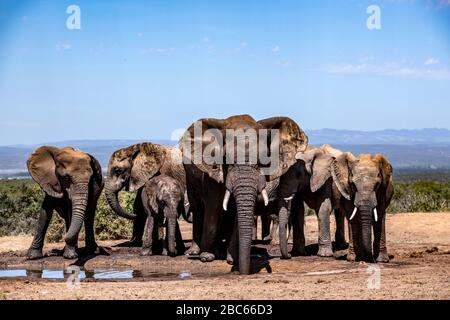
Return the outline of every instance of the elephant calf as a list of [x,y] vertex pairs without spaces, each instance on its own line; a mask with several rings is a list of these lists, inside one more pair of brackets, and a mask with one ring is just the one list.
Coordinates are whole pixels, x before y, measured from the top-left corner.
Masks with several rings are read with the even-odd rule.
[[85,234],[86,252],[94,252],[97,247],[94,237],[94,218],[97,201],[103,188],[103,179],[100,165],[96,159],[88,154],[70,147],[60,148],[48,146],[43,146],[34,151],[27,162],[28,170],[33,180],[39,184],[45,194],[41,209],[35,236],[27,255],[27,259],[36,259],[44,257],[42,251],[46,232],[54,210],[56,210],[65,221],[66,227],[64,258],[71,259],[77,257],[76,247],[81,227],[84,221],[86,236]]
[[159,241],[161,237],[160,227],[164,225],[166,226],[167,251],[169,256],[175,256],[179,253],[184,254],[184,245],[177,220],[181,213],[186,218],[184,202],[184,189],[181,183],[177,180],[166,175],[159,175],[147,181],[143,188],[142,197],[143,206],[147,215],[147,227],[145,233],[143,245],[142,255],[150,255],[155,253],[155,245],[154,240]]
[[[339,156],[334,160],[332,168],[332,175],[335,183],[343,197],[342,204],[349,222],[349,235],[350,241],[347,259],[351,261],[358,260],[363,260],[371,263],[375,258],[377,262],[389,262],[386,244],[385,224],[386,218],[386,210],[389,205],[394,193],[393,182],[393,170],[391,165],[387,159],[382,155],[378,154],[374,156],[369,154],[362,154],[357,157],[348,152]],[[372,230],[373,228],[374,240],[372,244]]]
[[339,209],[340,193],[334,185],[331,173],[331,168],[335,157],[342,153],[342,152],[327,145],[318,148],[309,146],[307,151],[296,153],[297,162],[281,177],[278,192],[279,203],[280,247],[282,258],[287,259],[291,257],[287,250],[287,240],[286,229],[290,215],[292,219],[294,240],[292,253],[295,255],[305,255],[304,218],[304,202],[317,213],[318,223],[319,234],[318,241],[319,247],[318,256],[327,257],[333,256],[332,245],[330,233],[330,215],[335,209],[336,221],[336,230],[335,239],[337,248],[346,248],[344,225],[344,217]]

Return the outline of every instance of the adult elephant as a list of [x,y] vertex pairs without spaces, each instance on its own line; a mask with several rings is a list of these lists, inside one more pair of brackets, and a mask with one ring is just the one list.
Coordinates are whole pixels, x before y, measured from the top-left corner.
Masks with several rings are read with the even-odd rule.
[[[389,262],[389,257],[387,252],[385,228],[386,216],[386,210],[390,203],[394,192],[393,183],[393,170],[391,164],[383,155],[379,154],[373,156],[369,154],[361,154],[356,158],[352,153],[348,152],[341,155],[334,160],[332,168],[332,172],[333,178],[338,188],[344,199],[342,205],[345,210],[349,223],[349,235],[350,241],[347,259],[351,261],[355,260],[361,260],[373,263],[374,259],[378,262]],[[374,235],[374,241],[372,244],[372,227]]]
[[65,221],[66,226],[65,245],[63,257],[69,259],[78,257],[76,250],[79,232],[83,223],[85,227],[85,242],[86,252],[91,253],[95,251],[97,247],[94,236],[94,218],[97,201],[103,188],[103,179],[100,164],[93,156],[71,147],[59,148],[48,146],[43,146],[34,151],[27,162],[28,171],[35,182],[37,182],[45,193],[38,221],[37,230],[31,246],[27,255],[27,259],[36,259],[44,257],[42,251],[46,232],[54,210],[58,212]]
[[298,153],[296,157],[297,161],[280,179],[280,185],[278,189],[280,236],[280,247],[282,258],[287,259],[292,258],[287,249],[287,227],[290,216],[292,219],[294,240],[292,254],[297,255],[305,255],[304,218],[304,202],[317,213],[318,220],[318,256],[327,257],[333,256],[332,244],[330,233],[330,215],[334,209],[336,221],[336,227],[335,240],[337,248],[346,248],[344,225],[344,217],[340,209],[340,201],[341,195],[334,184],[331,173],[333,160],[343,152],[333,148],[329,145],[324,145],[320,148],[310,146],[307,151]]
[[[269,201],[265,182],[279,178],[295,161],[295,154],[305,149],[308,141],[307,136],[294,121],[286,117],[274,117],[256,122],[250,115],[238,115],[223,119],[208,118],[199,120],[190,126],[181,140],[180,145],[183,152],[183,162],[186,173],[187,189],[191,210],[195,213],[193,217],[193,240],[199,245],[200,259],[205,262],[214,260],[217,243],[222,237],[217,237],[224,209],[237,212],[230,247],[232,255],[234,263],[239,265],[240,274],[250,274],[250,254],[255,204],[258,194],[263,195],[266,206]],[[267,160],[261,155],[269,155]],[[229,211],[226,215],[231,216]]]
[[[166,175],[179,181],[183,189],[185,189],[185,175],[182,163],[181,151],[176,147],[166,146],[150,143],[140,143],[115,151],[110,158],[105,187],[106,198],[113,211],[120,216],[129,219],[134,220],[132,238],[129,243],[129,246],[142,246],[142,239],[147,216],[142,203],[142,189],[146,182],[152,178],[160,174]],[[137,191],[136,197],[133,208],[133,213],[130,213],[121,207],[118,198],[118,192],[124,189],[130,191]]]

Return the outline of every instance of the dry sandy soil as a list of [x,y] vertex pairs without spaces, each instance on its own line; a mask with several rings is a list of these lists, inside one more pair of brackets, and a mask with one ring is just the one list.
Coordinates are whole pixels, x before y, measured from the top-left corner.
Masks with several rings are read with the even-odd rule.
[[[254,268],[260,272],[247,276],[231,275],[231,268],[221,259],[208,264],[182,256],[171,258],[164,256],[140,257],[138,249],[117,246],[121,241],[107,241],[99,243],[110,256],[102,254],[79,261],[64,260],[61,256],[51,254],[43,259],[31,262],[25,260],[26,250],[31,241],[31,237],[0,237],[0,268],[28,269],[28,277],[0,278],[0,299],[209,299],[450,299],[450,213],[413,213],[389,215],[387,224],[389,253],[392,257],[391,263],[372,265],[361,263],[350,263],[345,260],[345,251],[336,253],[336,258],[319,258],[315,256],[297,257],[290,260],[280,260],[278,245],[256,245],[252,259]],[[63,269],[74,263],[82,265],[87,275],[99,270],[132,270],[136,278],[124,280],[95,280],[90,278],[82,280],[79,286],[68,286],[65,280],[42,279],[42,269]],[[317,223],[315,217],[308,217],[306,222],[307,242],[311,251],[317,241]],[[48,253],[54,248],[62,249],[64,244],[47,244],[44,250]],[[190,225],[182,225],[184,239],[190,239]],[[184,280],[177,276],[184,270],[190,270],[193,276]],[[376,285],[376,274],[379,270],[380,287]]]

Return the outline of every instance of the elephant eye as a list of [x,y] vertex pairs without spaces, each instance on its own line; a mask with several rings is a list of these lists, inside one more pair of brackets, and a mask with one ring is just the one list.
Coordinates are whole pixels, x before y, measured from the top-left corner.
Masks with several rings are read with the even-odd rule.
[[114,170],[115,174],[120,175],[123,173],[124,173],[125,170],[122,168],[115,168]]

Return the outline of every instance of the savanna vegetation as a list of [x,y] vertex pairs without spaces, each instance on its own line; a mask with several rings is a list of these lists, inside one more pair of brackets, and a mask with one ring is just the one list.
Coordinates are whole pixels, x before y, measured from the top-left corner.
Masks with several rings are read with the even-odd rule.
[[[44,194],[36,183],[29,180],[14,180],[10,181],[2,180],[0,184],[0,236],[33,234]],[[389,208],[390,213],[409,212],[427,212],[450,211],[450,175],[447,180],[442,178],[447,175],[439,175],[441,179],[437,182],[426,179],[412,179],[413,174],[409,173],[404,176],[400,176],[395,186],[395,196]],[[131,237],[132,222],[119,217],[113,213],[106,201],[103,193],[99,200],[96,214],[95,231],[97,239],[101,240],[114,239],[125,239]],[[52,242],[62,241],[64,234],[64,222],[55,212],[47,234],[47,241]],[[121,192],[119,197],[123,207],[131,212],[135,195],[133,193]],[[83,230],[79,238],[83,239]]]

